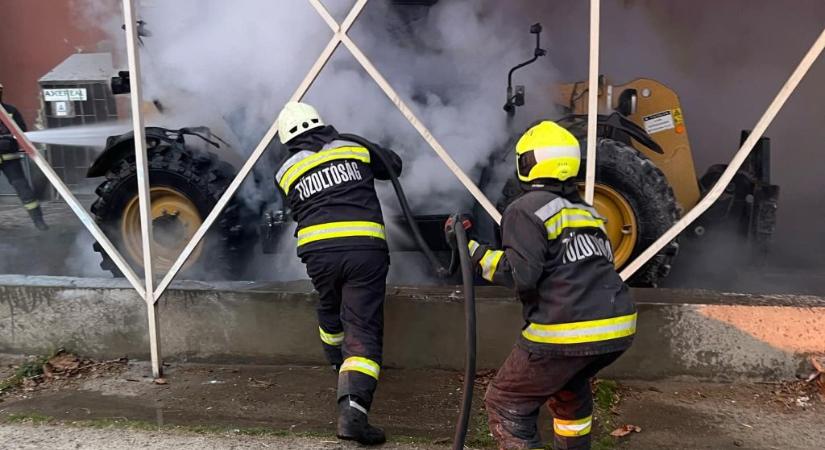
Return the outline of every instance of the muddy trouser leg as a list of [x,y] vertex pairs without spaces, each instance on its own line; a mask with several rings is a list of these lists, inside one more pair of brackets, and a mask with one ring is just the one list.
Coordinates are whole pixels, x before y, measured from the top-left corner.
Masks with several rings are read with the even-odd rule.
[[488,416],[489,428],[501,449],[527,449],[544,448],[536,425],[541,406],[549,397],[548,387],[541,386],[542,380],[537,379],[536,372],[539,367],[528,351],[517,346],[512,351],[490,384],[485,397],[485,403]]
[[35,211],[40,212],[40,206],[26,178],[24,173],[21,159],[11,159],[2,161],[0,165],[0,170],[4,173],[15,190],[23,205],[29,212]]
[[[594,356],[574,357],[554,356],[516,346],[488,387],[485,400],[490,430],[498,442],[500,449],[523,449],[544,448],[537,427],[537,419],[541,405],[547,402],[554,414],[555,449],[588,449],[590,444],[589,436],[592,408],[592,398],[589,389],[589,379],[617,358],[621,353]],[[560,430],[567,435],[559,436]],[[575,432],[575,436],[567,436]]]
[[577,449],[591,449],[591,437],[593,402],[591,387],[591,380],[599,371],[613,362],[623,353],[617,352],[601,355],[572,358],[571,367],[582,367],[566,384],[563,388],[551,396],[547,403],[549,409],[554,418],[554,449],[559,450]]
[[384,303],[386,288],[386,278],[389,267],[389,254],[384,250],[348,251],[343,264],[342,306],[341,317],[345,333],[343,347],[344,362],[341,367],[338,385],[338,400],[350,395],[366,410],[370,409],[377,384],[382,360],[384,309]]

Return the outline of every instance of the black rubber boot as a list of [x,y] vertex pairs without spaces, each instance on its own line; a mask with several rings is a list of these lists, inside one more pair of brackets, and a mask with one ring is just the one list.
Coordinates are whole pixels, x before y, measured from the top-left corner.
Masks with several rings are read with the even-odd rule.
[[349,396],[346,396],[338,402],[339,414],[337,430],[337,438],[344,440],[350,440],[355,441],[363,445],[378,445],[386,442],[386,437],[383,430],[373,426],[368,423],[368,419],[367,410],[357,403],[355,399]]
[[343,362],[342,350],[340,346],[334,346],[323,344],[323,349],[327,360],[337,373]]
[[28,210],[30,216],[36,228],[42,231],[45,231],[49,229],[48,225],[44,222],[42,210],[39,206],[33,209]]

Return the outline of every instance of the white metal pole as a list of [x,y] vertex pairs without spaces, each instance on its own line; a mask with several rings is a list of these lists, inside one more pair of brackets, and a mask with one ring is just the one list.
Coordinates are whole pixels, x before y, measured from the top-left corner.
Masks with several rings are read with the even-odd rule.
[[589,81],[588,104],[587,141],[587,153],[585,185],[585,200],[587,204],[593,205],[597,152],[597,122],[598,118],[599,70],[600,0],[590,0],[590,32],[589,55]]
[[148,175],[148,168],[144,122],[142,108],[142,91],[137,30],[137,19],[136,8],[133,0],[123,0],[123,8],[127,47],[127,53],[131,84],[131,102],[132,122],[134,133],[134,147],[136,162],[137,177],[145,286],[145,292],[144,299],[146,304],[148,322],[152,371],[155,378],[162,377],[162,366],[161,361],[157,304],[153,295],[154,282],[153,277],[153,264],[151,250],[153,226],[151,212],[150,181]]
[[822,32],[767,109],[719,179],[704,198],[656,241],[620,272],[622,277],[625,281],[630,277],[702,214],[719,198],[749,155],[758,141],[779,112],[825,47],[825,28]]
[[[276,136],[278,127],[275,121],[260,142],[227,189],[223,194],[203,223],[193,236],[180,255],[154,291],[155,300],[159,299],[217,218],[242,184],[243,180],[247,177],[270,143]],[[337,32],[330,40],[292,96],[289,101],[300,101],[304,96],[329,60],[336,49],[340,44],[340,39]],[[360,13],[367,0],[361,0],[353,8],[345,20],[346,28],[342,27],[342,32],[346,32]]]
[[[469,191],[487,212],[497,223],[501,223],[501,215],[492,203],[464,172],[444,148],[411,110],[368,58],[344,31],[339,31],[336,23],[323,5],[319,0],[309,0],[333,31],[337,33],[344,44],[357,60],[404,116],[413,126],[447,166],[448,168]],[[365,4],[367,0],[362,0]]]
[[0,106],[0,120],[8,128],[28,157],[41,171],[78,218],[117,266],[140,296],[144,298],[145,292],[142,281],[110,241],[66,185],[54,171],[50,165],[24,133],[17,125],[5,109]]

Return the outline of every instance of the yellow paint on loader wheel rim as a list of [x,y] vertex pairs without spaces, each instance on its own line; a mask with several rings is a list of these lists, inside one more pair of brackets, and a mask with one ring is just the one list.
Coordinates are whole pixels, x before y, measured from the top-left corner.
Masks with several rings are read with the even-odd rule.
[[[623,267],[630,259],[638,237],[638,228],[636,216],[631,206],[624,196],[614,189],[603,184],[596,183],[594,187],[594,206],[602,217],[607,218],[606,231],[611,243],[614,255],[614,263],[617,268]],[[580,182],[580,190],[583,197],[584,194],[584,184]]]
[[[152,187],[150,191],[151,203],[151,214],[153,225],[153,239],[151,250],[153,257],[153,268],[155,273],[166,273],[194,234],[201,225],[203,221],[194,203],[182,193],[174,189],[166,187]],[[122,214],[121,233],[126,251],[128,257],[140,267],[143,267],[142,244],[138,195],[135,195],[128,203]],[[190,267],[199,259],[203,247],[199,244],[182,268],[183,271]]]

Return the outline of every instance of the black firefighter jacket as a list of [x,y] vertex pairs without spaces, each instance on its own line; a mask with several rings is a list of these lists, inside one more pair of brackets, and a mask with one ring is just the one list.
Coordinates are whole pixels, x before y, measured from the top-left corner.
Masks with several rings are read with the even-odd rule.
[[[332,140],[318,145],[318,151],[306,149],[295,151],[282,165],[276,174],[276,183],[284,195],[298,225],[296,232],[298,257],[313,251],[344,251],[360,249],[387,249],[382,209],[374,188],[374,179],[387,180],[390,176],[388,170],[370,150],[354,143],[338,140]],[[402,167],[401,159],[392,150],[384,149],[392,163],[395,173],[400,174]]]
[[512,203],[504,212],[501,228],[503,250],[495,250],[470,240],[470,251],[478,271],[486,280],[515,288],[522,303],[525,322],[518,344],[530,350],[559,355],[576,356],[600,354],[623,350],[630,346],[636,327],[636,311],[627,287],[614,269],[611,245],[604,229],[605,220],[581,200],[573,183],[564,183],[553,187],[533,188]]
[[[5,125],[1,120],[0,123],[0,154],[7,153],[13,153],[18,151],[19,147],[17,142],[11,134],[10,130]],[[12,117],[23,132],[27,131],[27,128],[22,116],[16,108],[12,105],[3,103],[2,106]]]

